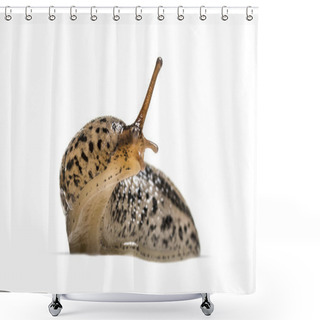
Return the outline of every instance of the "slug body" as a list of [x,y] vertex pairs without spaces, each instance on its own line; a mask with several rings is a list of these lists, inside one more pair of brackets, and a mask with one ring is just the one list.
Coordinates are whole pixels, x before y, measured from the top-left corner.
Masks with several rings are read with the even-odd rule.
[[157,76],[162,64],[162,59],[158,58],[144,103],[136,120],[132,125],[126,125],[123,121],[111,116],[101,117],[93,120],[84,126],[70,142],[62,160],[60,174],[60,192],[62,204],[66,218],[66,224],[70,253],[105,254],[130,254],[150,261],[174,261],[199,256],[200,248],[198,234],[191,213],[181,193],[163,172],[144,162],[144,152],[146,148],[151,148],[154,152],[158,152],[158,147],[144,137],[142,130]]

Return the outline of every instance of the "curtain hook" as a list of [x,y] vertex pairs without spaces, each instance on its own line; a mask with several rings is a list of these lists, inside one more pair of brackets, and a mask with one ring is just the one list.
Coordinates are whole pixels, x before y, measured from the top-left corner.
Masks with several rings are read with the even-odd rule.
[[[136,6],[135,11],[135,19],[138,21],[142,20],[142,10],[141,6]],[[140,10],[140,14],[136,13],[138,12],[138,7]]]
[[[9,14],[10,13],[12,13],[12,9],[9,9],[10,7],[11,6],[6,6],[5,9],[5,19],[6,21],[10,21],[12,19],[12,15]],[[9,11],[9,13],[8,13],[8,9]]]
[[[114,8],[113,6],[113,20],[116,21],[120,20],[120,16],[119,15],[120,11],[118,7],[119,6],[115,6]],[[115,13],[116,8],[118,10],[118,14]]]
[[205,6],[201,6],[200,9],[200,18],[199,16],[200,20],[201,20],[203,21],[207,19],[206,12],[207,14],[207,10]]
[[[77,13],[77,10],[75,6],[71,6],[70,9],[70,18],[73,22],[74,21],[77,19],[77,15],[75,13]],[[74,9],[74,12],[73,11]]]
[[[165,17],[164,16],[164,11],[163,6],[159,6],[158,9],[158,20],[162,21],[162,19],[163,21]],[[162,14],[160,14],[160,8],[162,8]]]
[[[92,21],[96,21],[98,17],[97,18],[97,10],[95,6],[92,6],[90,10],[90,18]],[[93,14],[93,9],[95,9],[95,12],[96,14]]]
[[48,17],[50,21],[54,21],[56,18],[57,17],[53,14],[56,12],[54,6],[50,6],[49,9],[49,17]]
[[[28,21],[32,20],[32,15],[29,13],[32,13],[32,10],[30,6],[26,6],[25,9],[25,19]],[[29,11],[31,12],[28,12]]]
[[184,18],[184,10],[183,6],[179,6],[177,9],[177,17],[179,21],[182,21]]
[[228,10],[227,6],[223,6],[221,9],[221,18],[223,21],[227,21],[228,19]]
[[[253,19],[253,10],[251,6],[248,6],[246,9],[246,18],[248,21],[252,21]],[[249,12],[249,7],[250,9],[250,15]]]

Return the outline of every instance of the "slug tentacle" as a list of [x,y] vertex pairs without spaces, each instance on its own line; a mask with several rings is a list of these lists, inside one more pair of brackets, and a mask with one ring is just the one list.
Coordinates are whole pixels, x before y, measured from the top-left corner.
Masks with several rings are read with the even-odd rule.
[[171,181],[160,171],[144,162],[144,154],[146,147],[158,152],[158,146],[145,138],[142,132],[157,77],[162,65],[162,59],[158,58],[143,105],[134,123],[128,126],[121,120],[111,116],[101,117],[95,119],[86,124],[75,136],[69,144],[62,159],[60,174],[60,196],[65,215],[70,253],[103,254],[131,254],[144,259],[155,261],[173,261],[197,256],[201,253],[198,235],[191,213],[183,197]]
[[143,128],[146,116],[151,100],[157,77],[162,66],[162,59],[163,58],[159,57],[156,62],[155,68],[150,82],[146,96],[144,102],[137,118],[134,123],[134,124],[142,130]]

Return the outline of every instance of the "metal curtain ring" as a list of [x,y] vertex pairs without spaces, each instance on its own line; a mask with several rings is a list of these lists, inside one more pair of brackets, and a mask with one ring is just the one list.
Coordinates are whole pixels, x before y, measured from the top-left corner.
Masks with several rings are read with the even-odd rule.
[[95,13],[97,13],[97,10],[95,6],[92,6],[90,10],[90,18],[92,21],[96,21],[97,19],[98,18],[96,14],[93,14],[93,7],[95,9]]
[[200,9],[200,18],[199,16],[200,20],[201,20],[203,21],[207,19],[206,12],[207,14],[207,8],[206,10],[205,6],[201,6]]
[[[138,5],[135,9],[135,19],[138,21],[142,20],[142,8],[139,6]],[[138,14],[138,7],[140,10],[140,14]]]
[[[163,21],[165,17],[164,16],[164,11],[163,6],[159,6],[158,9],[158,20],[162,21],[162,19]],[[162,8],[162,14],[160,14],[160,8]]]
[[56,18],[56,16],[52,13],[56,13],[55,12],[54,6],[50,6],[49,9],[49,15],[48,19],[51,21],[54,21]]
[[9,11],[11,14],[12,10],[8,8],[10,8],[10,6],[6,6],[5,9],[5,19],[6,21],[10,21],[12,18],[12,14],[11,16],[8,12],[9,9],[11,11]]
[[[120,20],[120,15],[119,17],[120,9],[119,11],[118,6],[117,6],[113,7],[113,20],[116,21]],[[118,14],[115,13],[116,7],[118,9]]]
[[[32,15],[30,14],[32,11],[31,7],[30,6],[26,6],[25,9],[25,19],[28,21],[32,20]],[[30,11],[30,12],[27,11],[31,10]]]
[[75,6],[71,6],[70,9],[70,19],[73,21],[77,20],[77,15],[74,13],[77,13],[77,10]]
[[[253,19],[253,10],[251,6],[248,6],[246,9],[246,18],[248,21],[252,21]],[[250,15],[249,13],[249,7],[251,11]]]
[[223,21],[227,21],[228,19],[228,10],[227,6],[223,6],[221,9],[221,18]]
[[179,6],[177,9],[177,16],[178,20],[182,21],[184,18],[184,10],[183,6]]

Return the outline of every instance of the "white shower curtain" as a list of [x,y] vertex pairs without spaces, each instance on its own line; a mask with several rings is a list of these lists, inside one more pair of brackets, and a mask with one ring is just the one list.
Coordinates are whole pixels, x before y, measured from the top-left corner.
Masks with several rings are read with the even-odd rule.
[[[113,20],[113,8],[98,9],[97,21],[90,20],[90,8],[78,8],[76,21],[71,21],[69,9],[56,8],[54,21],[48,20],[48,10],[33,8],[31,21],[26,21],[24,9],[13,9],[10,22],[0,18],[0,200],[0,290],[57,293],[90,292],[188,293],[195,292],[218,292],[249,293],[254,290],[254,250],[256,107],[256,41],[258,16],[255,8],[253,21],[246,20],[246,8],[229,8],[227,21],[221,20],[221,8],[207,8],[206,21],[199,20],[199,8],[184,8],[184,20],[177,20],[177,8],[165,8],[165,20],[159,21],[157,8],[143,9],[141,21],[136,20],[134,8],[121,8],[118,21]],[[163,58],[163,66],[158,77],[143,134],[159,146],[157,155],[147,149],[144,160],[163,171],[174,183],[187,201],[198,231],[201,248],[201,256],[176,262],[163,263],[148,261],[128,255],[100,255],[70,254],[65,221],[60,199],[59,174],[62,157],[69,142],[78,130],[88,122],[99,116],[112,115],[129,124],[134,121],[143,102],[157,56]],[[0,11],[4,17],[4,7]]]

